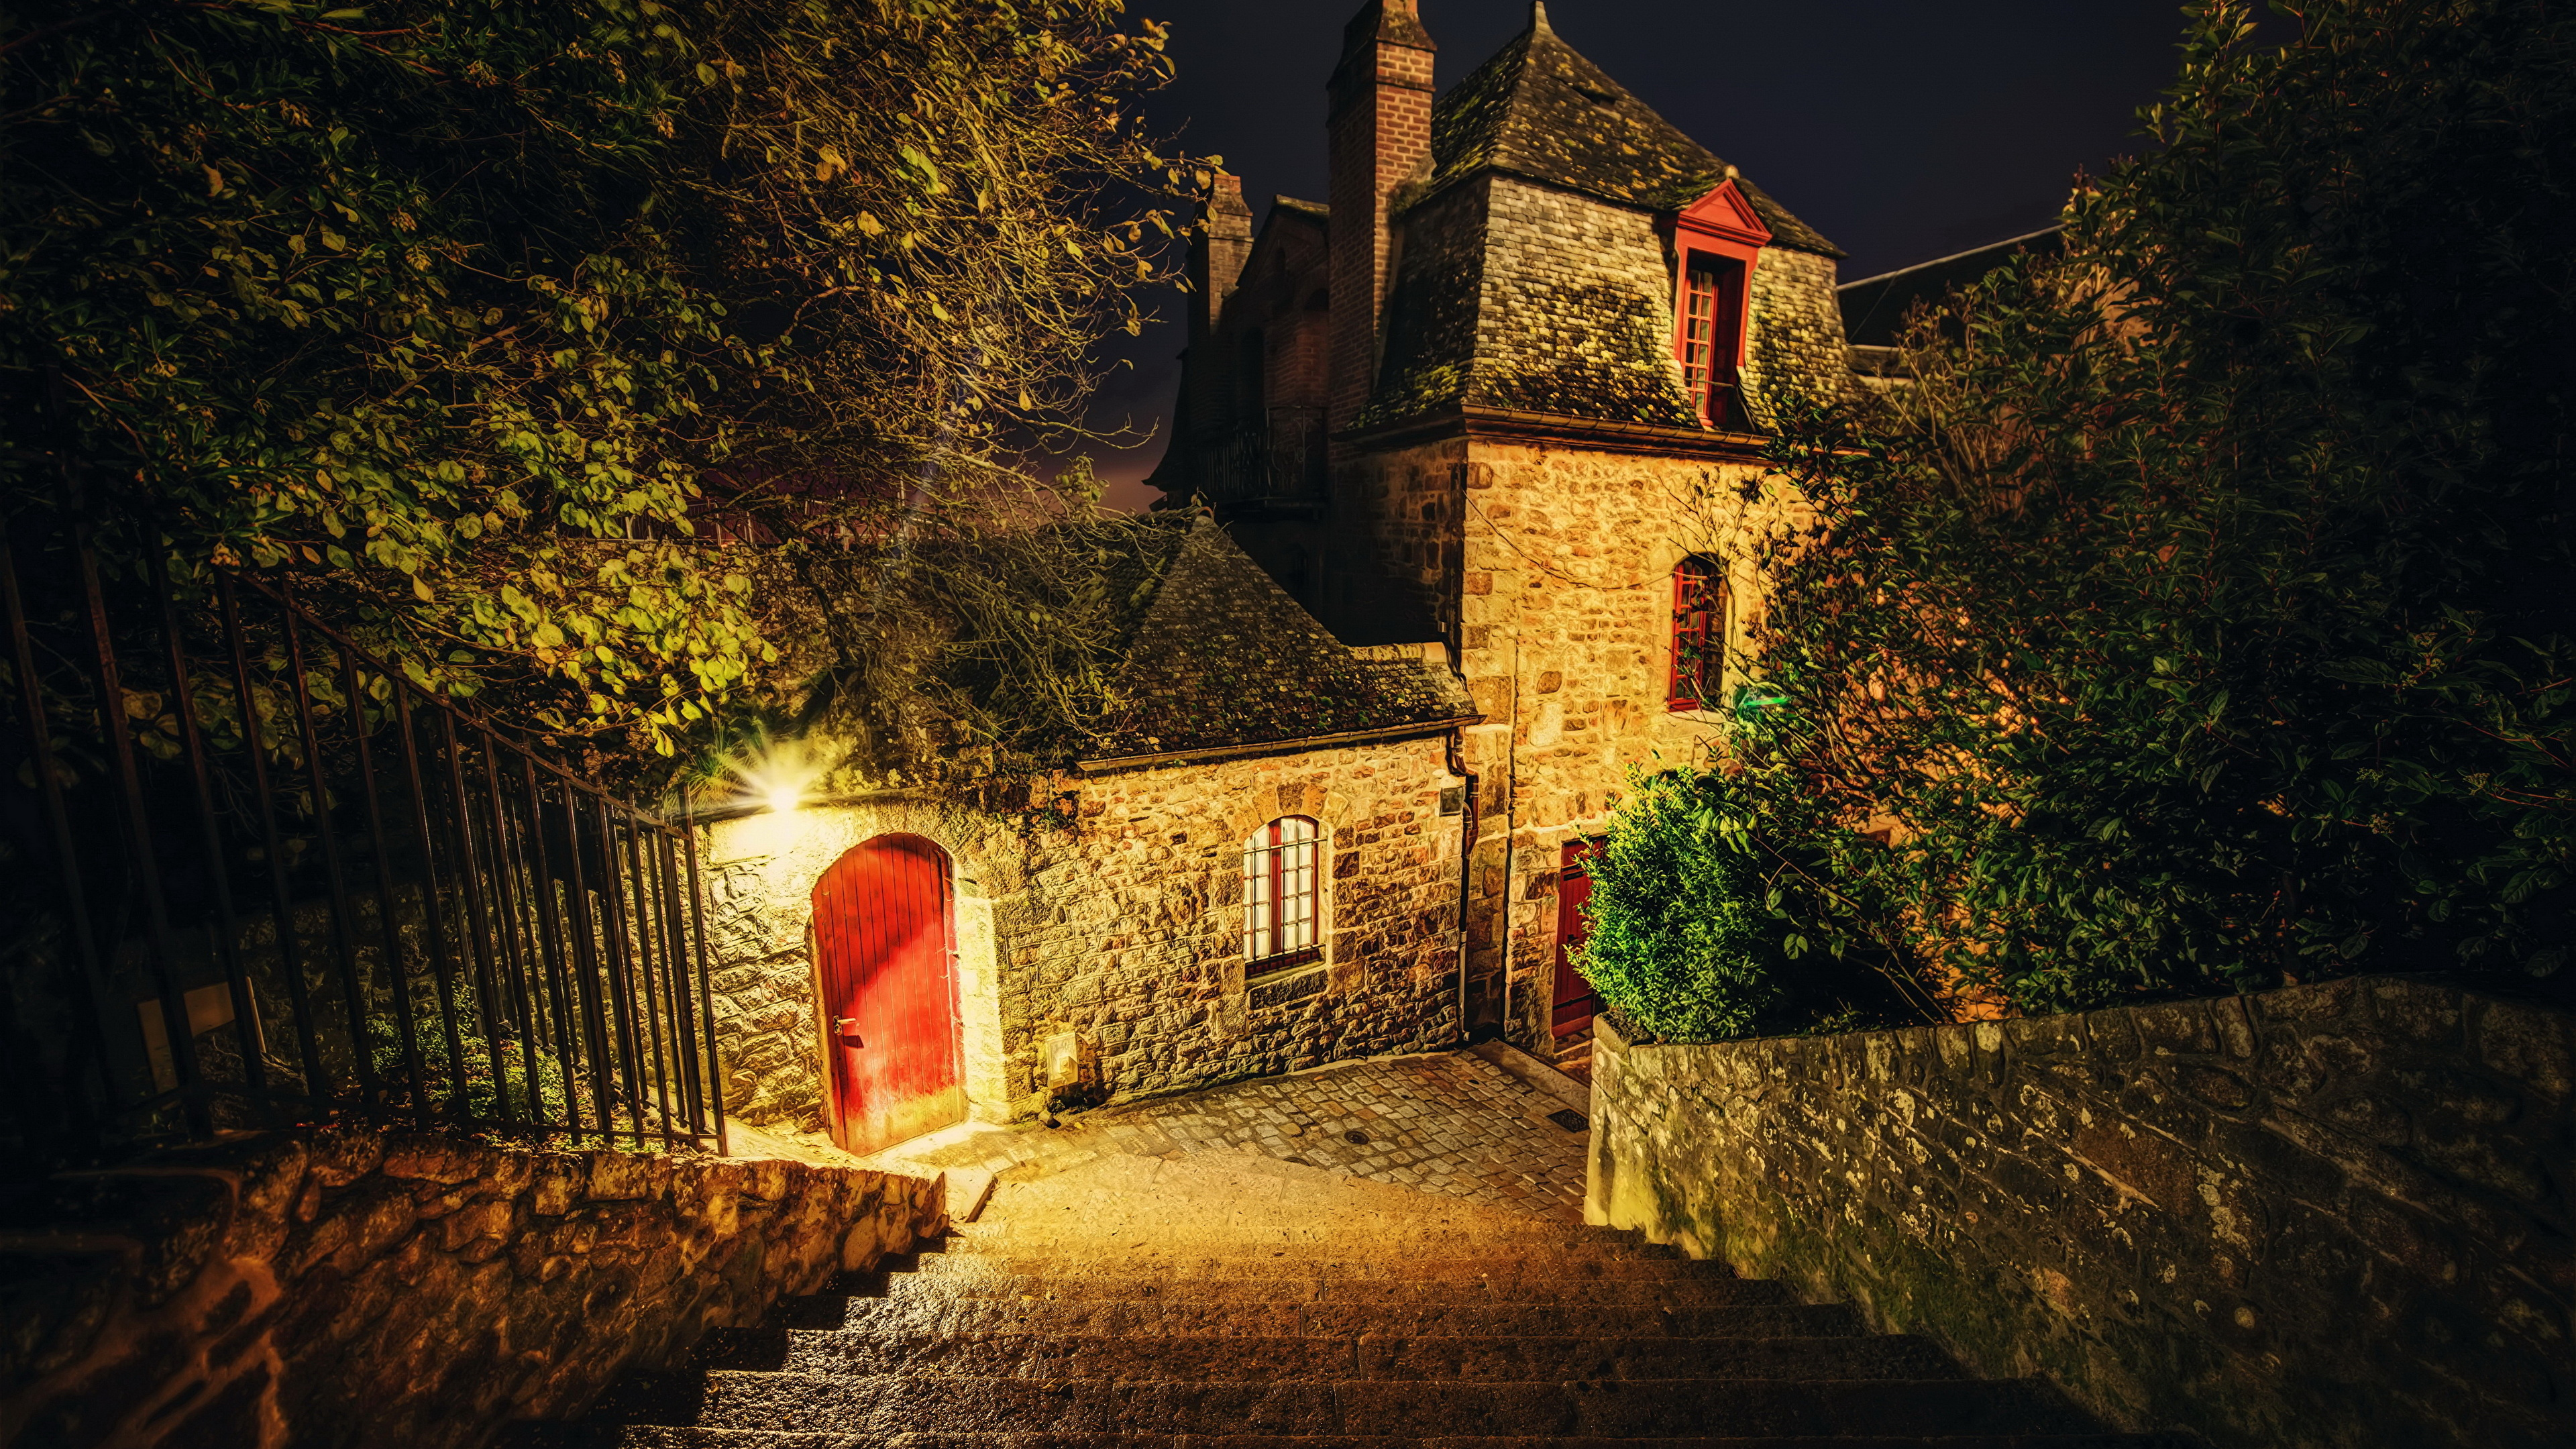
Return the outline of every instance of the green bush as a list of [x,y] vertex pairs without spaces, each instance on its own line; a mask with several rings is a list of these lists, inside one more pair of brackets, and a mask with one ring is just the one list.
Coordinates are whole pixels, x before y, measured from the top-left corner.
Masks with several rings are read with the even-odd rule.
[[[1636,775],[1592,861],[1587,940],[1573,953],[1576,967],[1620,1017],[1663,1040],[1721,1040],[1753,1035],[1856,1029],[1937,1015],[1931,996],[1905,958],[1863,945],[1839,949],[1798,934],[1796,923],[1813,915],[1851,866],[1830,853],[1787,856],[1750,828],[1750,804],[1738,782],[1720,772],[1669,771]],[[1857,836],[1838,841],[1839,853],[1876,848]]]
[[1591,865],[1590,936],[1573,954],[1577,968],[1614,1010],[1660,1038],[1709,1039],[1746,1035],[1774,1009],[1783,997],[1778,932],[1762,901],[1762,886],[1753,861],[1722,837],[1695,781],[1667,772],[1639,780]]

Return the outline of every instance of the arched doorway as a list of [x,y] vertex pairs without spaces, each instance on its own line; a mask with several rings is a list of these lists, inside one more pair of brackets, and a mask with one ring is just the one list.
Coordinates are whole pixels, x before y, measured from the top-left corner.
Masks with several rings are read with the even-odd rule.
[[865,1154],[960,1121],[965,1116],[955,964],[956,938],[948,856],[937,844],[917,836],[888,834],[855,846],[823,873],[813,892],[815,971],[832,1137],[847,1151]]

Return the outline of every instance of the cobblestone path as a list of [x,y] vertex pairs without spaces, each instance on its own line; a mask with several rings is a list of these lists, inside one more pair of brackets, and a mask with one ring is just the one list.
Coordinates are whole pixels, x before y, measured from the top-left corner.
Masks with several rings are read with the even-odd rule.
[[1579,1114],[1552,1121],[1552,1114],[1572,1113],[1568,1098],[1533,1085],[1482,1055],[1461,1051],[1335,1065],[1284,1077],[1263,1078],[1081,1114],[1059,1127],[960,1128],[890,1149],[867,1162],[896,1170],[981,1168],[1018,1182],[1040,1178],[1113,1154],[1174,1160],[1210,1154],[1252,1154],[1565,1222],[1581,1222],[1588,1135]]

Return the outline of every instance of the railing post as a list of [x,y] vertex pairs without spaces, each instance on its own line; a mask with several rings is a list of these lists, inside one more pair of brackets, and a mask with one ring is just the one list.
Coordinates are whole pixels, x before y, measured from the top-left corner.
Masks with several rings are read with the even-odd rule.
[[312,701],[301,628],[291,601],[282,616],[298,723],[305,756],[305,773],[312,796],[312,820],[321,849],[333,921],[333,941],[348,1020],[353,1067],[362,1099],[372,1107],[377,1090],[367,1038],[368,1012],[357,963],[355,934],[321,742],[320,729]]
[[282,832],[278,827],[256,694],[252,686],[238,602],[229,575],[216,572],[216,595],[232,666],[236,699],[241,712],[245,748],[268,868],[275,939],[297,1041],[299,1063],[304,1074],[302,1097],[313,1101],[325,1096],[325,1079],[304,972]]
[[265,1064],[256,1002],[238,951],[238,931],[221,822],[217,812],[203,733],[199,724],[179,616],[172,594],[166,563],[158,537],[147,537],[148,577],[157,601],[171,679],[173,708],[180,730],[201,828],[201,846],[215,907],[215,947],[233,1009],[235,1034],[242,1061],[245,1092],[258,1102],[263,1116],[274,1116],[267,1097]]
[[66,456],[63,479],[76,565],[93,648],[99,722],[121,796],[131,864],[143,894],[161,1016],[182,1112],[191,1135],[202,1136],[211,1132],[211,1114],[203,1095],[184,996],[176,977],[177,965],[157,856],[130,732],[126,729],[124,692],[92,538],[76,476]]
[[[64,1061],[64,1086],[73,1103],[73,1136],[94,1150],[105,1134],[105,1114],[112,1112],[117,1093],[104,1042],[106,1014],[102,960],[91,917],[58,767],[16,566],[14,541],[5,516],[0,514],[0,608],[5,610],[21,716],[28,732],[31,760],[57,860],[76,961],[65,963],[65,1004],[75,1021],[73,1037]],[[90,1104],[79,1088],[84,1055],[97,1076],[98,1100]],[[82,1104],[95,1107],[101,1116],[83,1120]]]
[[712,1114],[717,1155],[729,1156],[729,1142],[725,1115],[718,1021],[712,1001],[711,977],[694,815],[694,793],[684,796],[684,820],[689,898],[702,1016],[705,1023],[706,1093]]

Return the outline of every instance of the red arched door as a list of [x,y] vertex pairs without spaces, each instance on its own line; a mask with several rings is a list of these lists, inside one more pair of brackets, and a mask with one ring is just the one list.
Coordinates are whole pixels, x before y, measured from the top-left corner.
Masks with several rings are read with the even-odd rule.
[[1550,1026],[1553,1035],[1564,1036],[1585,1028],[1603,1003],[1591,985],[1573,966],[1572,951],[1588,937],[1588,922],[1582,912],[1590,894],[1589,863],[1595,849],[1592,841],[1576,841],[1563,846],[1558,895],[1558,922],[1553,995]]
[[865,1154],[960,1121],[964,1115],[948,858],[938,845],[919,836],[882,836],[850,850],[823,874],[813,893],[816,970],[833,1138],[846,1150]]

